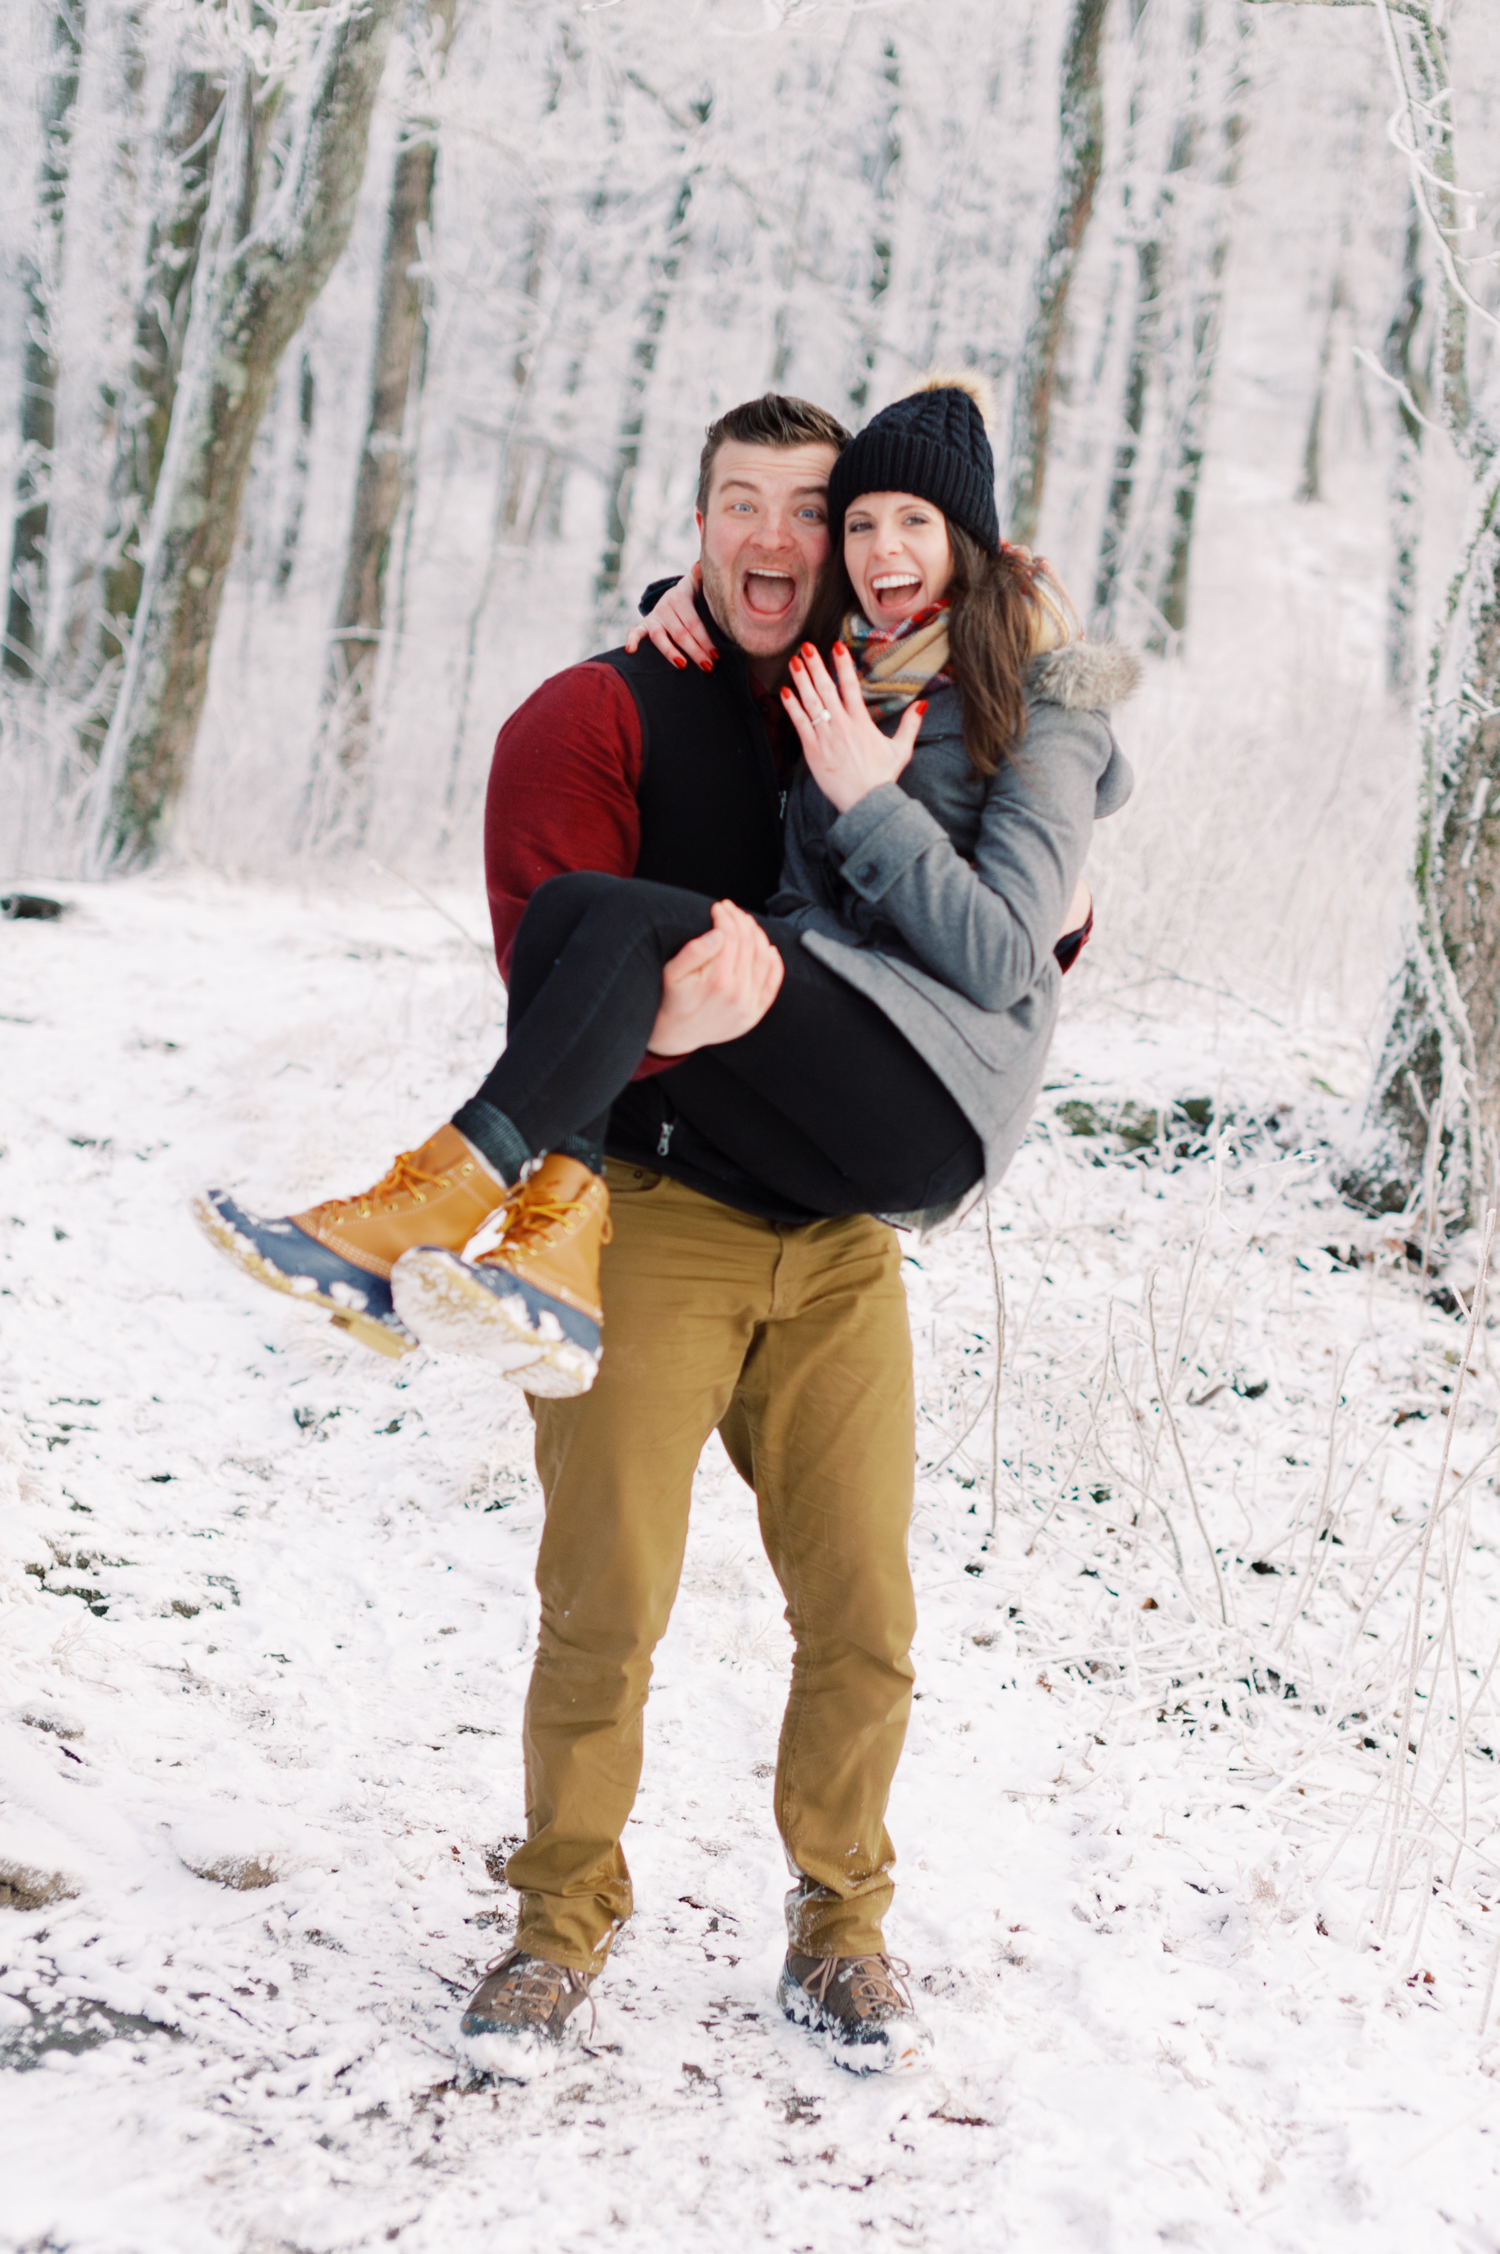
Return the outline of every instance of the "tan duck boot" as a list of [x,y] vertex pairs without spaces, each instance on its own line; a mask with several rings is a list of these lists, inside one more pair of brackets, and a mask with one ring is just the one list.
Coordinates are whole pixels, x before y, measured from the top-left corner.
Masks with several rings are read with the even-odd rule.
[[417,1149],[400,1155],[386,1175],[366,1192],[328,1200],[292,1216],[267,1219],[248,1213],[223,1191],[210,1189],[192,1202],[192,1212],[212,1243],[246,1273],[270,1287],[328,1311],[334,1324],[367,1346],[391,1356],[411,1351],[419,1341],[393,1307],[389,1280],[394,1263],[414,1244],[466,1245],[508,1196],[506,1185],[458,1130],[447,1123]]
[[392,1274],[392,1288],[397,1314],[430,1348],[484,1359],[534,1396],[565,1397],[583,1393],[593,1385],[601,1350],[600,1254],[610,1235],[608,1187],[578,1159],[553,1152],[511,1193],[501,1238],[494,1248],[469,1261],[448,1249],[424,1247],[403,1254]]

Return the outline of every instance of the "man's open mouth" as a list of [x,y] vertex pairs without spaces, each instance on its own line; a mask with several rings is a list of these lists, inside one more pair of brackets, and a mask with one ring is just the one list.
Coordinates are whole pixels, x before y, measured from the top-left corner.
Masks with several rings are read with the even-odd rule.
[[768,619],[780,619],[792,605],[796,594],[796,582],[791,574],[773,571],[751,570],[745,574],[742,584],[742,593],[746,608],[753,616]]

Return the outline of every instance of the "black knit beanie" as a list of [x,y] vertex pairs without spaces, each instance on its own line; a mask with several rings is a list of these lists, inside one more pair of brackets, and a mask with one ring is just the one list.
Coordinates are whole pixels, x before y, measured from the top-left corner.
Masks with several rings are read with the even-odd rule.
[[922,389],[882,410],[855,436],[836,461],[828,485],[829,523],[835,539],[841,538],[846,508],[863,493],[909,492],[923,498],[974,537],[991,554],[998,552],[1000,541],[993,455],[980,408],[970,390],[938,377]]

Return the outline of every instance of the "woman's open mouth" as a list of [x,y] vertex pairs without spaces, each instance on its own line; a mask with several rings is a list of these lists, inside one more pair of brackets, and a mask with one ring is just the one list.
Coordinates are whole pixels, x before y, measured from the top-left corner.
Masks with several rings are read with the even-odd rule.
[[910,609],[921,593],[923,582],[919,574],[901,572],[876,573],[869,582],[872,602],[877,612],[888,613]]

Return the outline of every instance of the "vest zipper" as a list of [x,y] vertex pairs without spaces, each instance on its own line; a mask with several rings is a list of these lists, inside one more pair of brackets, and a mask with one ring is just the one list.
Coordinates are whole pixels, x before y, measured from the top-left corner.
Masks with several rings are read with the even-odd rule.
[[675,1115],[667,1110],[664,1097],[664,1115],[660,1129],[655,1154],[666,1159],[670,1154],[670,1144],[676,1121]]

